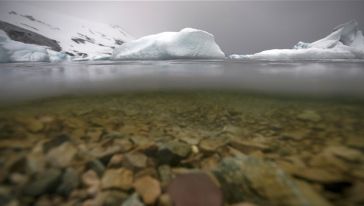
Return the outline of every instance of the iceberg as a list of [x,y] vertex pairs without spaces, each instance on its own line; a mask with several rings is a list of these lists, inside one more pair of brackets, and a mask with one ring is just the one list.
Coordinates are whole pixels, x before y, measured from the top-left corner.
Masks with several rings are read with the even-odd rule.
[[134,38],[122,28],[117,25],[111,25],[83,19],[69,15],[27,5],[21,2],[1,2],[0,11],[0,29],[5,31],[9,36],[13,40],[29,44],[30,43],[48,47],[55,51],[61,51],[68,54],[76,59],[91,59],[98,58],[103,55],[111,55],[114,48]]
[[364,37],[361,30],[359,30],[358,23],[354,20],[343,24],[335,28],[333,32],[327,36],[321,39],[311,43],[299,42],[291,49],[275,49],[263,51],[255,54],[245,55],[239,55],[235,54],[229,56],[232,59],[246,59],[269,60],[312,60],[335,59],[364,59]]
[[225,58],[225,55],[215,41],[214,36],[207,32],[201,30],[190,28],[185,28],[178,32],[165,32],[147,36],[123,44],[119,47],[115,48],[112,55],[112,60],[156,60],[179,59],[216,59]]
[[13,62],[51,62],[68,60],[71,57],[61,52],[57,52],[49,49],[49,47],[30,44],[26,44],[21,42],[11,40],[4,31],[0,30],[0,63]]

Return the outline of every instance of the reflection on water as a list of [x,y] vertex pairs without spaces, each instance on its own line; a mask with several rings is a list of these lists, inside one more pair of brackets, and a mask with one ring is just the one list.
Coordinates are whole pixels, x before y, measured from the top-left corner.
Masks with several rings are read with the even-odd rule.
[[158,90],[181,89],[238,89],[271,92],[302,94],[364,96],[364,62],[358,62],[244,62],[222,61],[143,61],[139,62],[92,62],[52,64],[44,63],[0,64],[0,101],[63,94],[69,94],[116,91],[133,90]]

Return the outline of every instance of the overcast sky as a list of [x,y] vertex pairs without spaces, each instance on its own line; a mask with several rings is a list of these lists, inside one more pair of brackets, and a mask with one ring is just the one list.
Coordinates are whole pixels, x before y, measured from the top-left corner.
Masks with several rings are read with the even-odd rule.
[[166,31],[175,31],[187,27],[199,28],[214,34],[217,42],[227,54],[236,53],[242,54],[251,53],[274,48],[290,48],[299,41],[311,42],[328,34],[335,26],[355,18],[359,23],[362,31],[364,27],[364,0],[358,1],[351,1],[347,0],[337,1],[326,0],[322,1],[301,1],[297,0],[283,1],[268,0],[266,1],[189,1],[185,2],[167,1],[114,2],[64,1],[59,2],[49,1],[36,2],[28,1],[24,3],[87,19],[110,24],[118,24],[135,37]]

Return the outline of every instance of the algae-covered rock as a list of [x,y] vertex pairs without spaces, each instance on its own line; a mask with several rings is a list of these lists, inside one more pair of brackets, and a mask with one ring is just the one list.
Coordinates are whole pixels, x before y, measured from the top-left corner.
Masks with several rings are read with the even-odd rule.
[[226,199],[230,203],[237,203],[243,201],[252,201],[263,205],[312,206],[326,206],[330,205],[324,198],[319,195],[305,183],[298,182],[285,173],[273,163],[252,157],[242,155],[234,158],[224,158],[214,173],[220,182]]

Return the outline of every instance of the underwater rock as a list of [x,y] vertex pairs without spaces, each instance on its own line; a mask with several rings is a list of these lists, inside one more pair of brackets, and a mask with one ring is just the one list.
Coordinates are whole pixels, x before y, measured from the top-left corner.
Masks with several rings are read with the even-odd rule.
[[312,110],[306,110],[304,111],[297,116],[298,119],[308,121],[317,122],[321,120],[321,116],[316,112]]
[[36,196],[54,191],[55,191],[60,182],[62,173],[61,170],[57,169],[49,169],[42,173],[37,175],[37,177],[26,185],[23,192],[26,195],[32,196]]
[[62,195],[67,196],[75,189],[77,188],[80,182],[80,180],[79,175],[77,171],[71,168],[67,168],[62,177],[61,183],[60,184],[57,189],[57,193]]
[[64,168],[70,165],[73,160],[78,152],[76,147],[71,144],[72,143],[67,142],[49,151],[46,156],[47,162],[53,166],[57,167]]
[[172,177],[172,171],[170,166],[168,165],[162,165],[158,167],[158,172],[162,186],[165,186],[171,181]]
[[96,172],[92,170],[89,170],[84,173],[83,173],[81,177],[82,183],[87,189],[87,194],[94,195],[100,190],[101,181],[99,177]]
[[128,197],[128,199],[123,202],[122,205],[123,206],[144,206],[144,205],[140,200],[138,197],[138,194],[135,193],[133,194],[132,195]]
[[102,175],[104,172],[105,171],[105,167],[101,161],[97,159],[93,159],[95,160],[92,160],[86,163],[87,168],[95,171],[98,175],[98,176],[102,176]]
[[65,142],[70,141],[70,136],[66,134],[61,134],[57,135],[53,137],[49,140],[43,144],[43,151],[46,153],[53,148],[54,148],[64,143]]
[[122,164],[125,158],[124,155],[120,154],[116,154],[114,155],[113,155],[108,163],[108,167],[110,168],[123,166],[122,165]]
[[95,199],[90,205],[103,206],[120,206],[127,197],[127,194],[123,192],[114,190],[110,190],[108,191],[103,191],[97,195]]
[[158,198],[161,194],[161,189],[159,181],[149,176],[145,176],[138,179],[134,182],[133,186],[135,190],[142,198],[145,204],[150,205],[154,204]]
[[115,189],[128,190],[132,188],[133,182],[133,175],[132,171],[129,170],[124,168],[119,168],[121,169],[110,169],[106,170],[101,180],[101,184],[103,189]]
[[243,201],[250,201],[265,205],[290,205],[300,206],[315,205],[326,206],[330,205],[324,198],[320,196],[312,189],[307,185],[303,183],[299,183],[285,173],[273,163],[252,157],[243,155],[233,158],[227,158],[223,159],[218,168],[214,172],[220,183],[226,199],[229,203],[237,203]]
[[135,168],[145,168],[147,165],[147,160],[148,160],[147,156],[142,153],[138,153],[138,152],[136,153],[129,153],[125,155],[125,160],[127,161],[128,165],[130,165]]
[[172,200],[171,199],[169,195],[167,194],[162,194],[159,198],[159,205],[162,206],[173,206]]
[[262,143],[257,142],[250,140],[244,140],[236,138],[234,139],[232,139],[229,143],[230,146],[236,149],[245,154],[248,154],[255,151],[263,151],[269,149],[269,146]]
[[160,145],[158,151],[156,155],[156,158],[159,164],[164,164],[177,165],[182,159],[187,157],[190,153],[191,152],[191,148],[188,144],[178,141],[170,141],[168,142]]
[[321,168],[301,168],[294,171],[293,175],[312,182],[327,183],[343,182],[346,181],[346,177],[345,179],[344,176],[339,173],[337,173],[330,171],[330,168],[326,170]]
[[228,140],[224,138],[206,138],[201,141],[199,145],[202,151],[203,150],[208,152],[212,152],[217,150],[216,149],[225,145],[226,143],[227,145]]
[[223,195],[219,188],[216,184],[212,179],[212,177],[202,172],[190,172],[192,173],[181,174],[176,177],[170,184],[167,189],[167,191],[171,199],[175,206],[183,206],[187,205],[192,206],[207,206],[205,205],[214,206],[223,206]]

